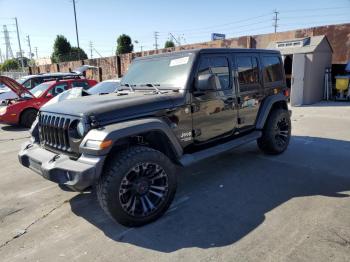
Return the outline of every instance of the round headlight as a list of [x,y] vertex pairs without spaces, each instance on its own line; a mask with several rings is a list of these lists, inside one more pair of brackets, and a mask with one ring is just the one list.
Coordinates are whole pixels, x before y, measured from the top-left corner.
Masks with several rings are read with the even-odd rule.
[[76,129],[76,130],[79,136],[82,137],[85,135],[85,126],[83,122],[81,121],[77,124]]

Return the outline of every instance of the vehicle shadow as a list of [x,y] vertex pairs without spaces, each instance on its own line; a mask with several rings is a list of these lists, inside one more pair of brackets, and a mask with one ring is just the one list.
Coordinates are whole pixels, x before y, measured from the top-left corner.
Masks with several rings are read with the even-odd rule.
[[[151,224],[138,228],[128,229],[114,222],[106,216],[99,206],[94,193],[77,195],[70,202],[72,211],[104,232],[106,236],[115,241],[127,243],[141,247],[162,252],[171,252],[188,247],[207,248],[230,245],[246,236],[264,222],[265,214],[293,198],[304,196],[323,196],[335,198],[350,197],[342,191],[350,191],[350,175],[341,172],[343,167],[327,169],[327,167],[342,158],[350,158],[350,142],[312,137],[293,137],[289,149],[283,154],[279,156],[267,156],[261,153],[253,143],[238,149],[232,152],[201,163],[186,170],[179,170],[178,192],[174,202],[170,209],[163,217]],[[329,152],[324,148],[338,148],[339,155],[328,156]],[[328,157],[329,161],[327,165],[320,165],[324,157]],[[300,158],[295,158],[296,154],[300,154]],[[310,153],[314,156],[308,159]]]
[[1,126],[0,128],[5,131],[27,131],[31,128],[27,128],[15,125],[3,125],[5,126]]

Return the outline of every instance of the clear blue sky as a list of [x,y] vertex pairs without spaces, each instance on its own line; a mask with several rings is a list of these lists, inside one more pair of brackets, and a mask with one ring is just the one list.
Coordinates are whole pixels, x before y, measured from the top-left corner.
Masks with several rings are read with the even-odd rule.
[[[139,52],[141,43],[145,49],[153,49],[154,40],[153,31],[159,31],[159,43],[162,48],[169,35],[169,31],[177,37],[182,37],[181,42],[186,43],[193,43],[210,40],[210,36],[212,32],[224,33],[229,37],[273,32],[272,24],[273,10],[279,11],[279,31],[329,24],[350,22],[350,0],[300,0],[286,1],[280,0],[252,1],[235,1],[231,0],[201,1],[190,0],[162,1],[131,0],[127,1],[117,0],[76,0],[80,45],[90,57],[89,41],[92,41],[96,50],[104,56],[112,55],[115,51],[115,45],[117,36],[123,33],[129,34],[133,40],[138,40],[140,44],[135,44],[135,50]],[[73,46],[76,46],[75,31],[72,0],[0,0],[0,26],[7,24],[10,31],[12,48],[14,52],[18,51],[18,46],[13,19],[10,17],[18,17],[22,47],[27,54],[29,49],[25,39],[26,35],[30,35],[32,49],[37,46],[39,57],[51,55],[54,38],[58,33],[66,36]],[[3,53],[5,48],[3,34],[0,34],[0,47]],[[95,51],[92,56],[99,57]]]

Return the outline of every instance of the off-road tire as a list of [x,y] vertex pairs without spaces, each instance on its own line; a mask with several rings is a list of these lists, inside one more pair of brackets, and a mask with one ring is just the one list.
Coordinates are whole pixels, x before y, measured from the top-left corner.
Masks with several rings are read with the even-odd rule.
[[[291,132],[291,123],[290,116],[288,110],[282,109],[276,109],[271,112],[269,116],[262,132],[262,137],[257,140],[258,147],[265,153],[270,154],[279,154],[283,152],[287,149],[290,140]],[[282,125],[283,127],[281,131],[281,123],[286,122]]]
[[27,128],[30,128],[35,120],[37,115],[37,110],[35,109],[27,109],[21,114],[20,121],[20,125]]
[[[175,165],[162,153],[149,147],[141,146],[132,146],[111,156],[105,165],[103,173],[96,186],[97,196],[101,207],[112,219],[123,225],[135,227],[150,223],[163,215],[169,207],[175,195],[177,185],[175,173]],[[125,180],[135,167],[140,165],[142,163],[153,163],[158,166],[160,166],[165,173],[167,178],[167,192],[161,200],[160,205],[150,214],[142,217],[138,216],[134,216],[130,214],[123,208],[120,197],[122,182],[125,183]],[[137,203],[135,198],[132,199],[139,205],[141,202],[139,197]],[[143,175],[146,177],[149,175]]]

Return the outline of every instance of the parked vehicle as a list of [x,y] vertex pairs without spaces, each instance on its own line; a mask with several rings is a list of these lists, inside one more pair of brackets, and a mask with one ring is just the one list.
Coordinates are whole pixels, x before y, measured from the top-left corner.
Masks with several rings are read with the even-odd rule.
[[[56,73],[46,73],[34,75],[31,75],[25,76],[16,80],[19,84],[23,85],[26,89],[30,90],[40,84],[44,82],[66,79],[83,79],[85,78],[83,74],[88,69],[95,68],[95,67],[87,65],[85,65],[78,68],[71,72],[65,73],[60,72]],[[3,100],[17,98],[17,94],[11,90],[8,89],[2,92],[1,91],[0,89],[0,104]]]
[[289,143],[291,132],[290,113],[287,106],[287,91],[280,52],[275,51],[252,49],[200,49],[155,55],[135,59],[122,80],[119,93],[100,96],[91,96],[65,101],[42,108],[39,113],[38,120],[31,130],[32,140],[24,144],[19,154],[20,163],[56,183],[65,185],[78,191],[92,185],[96,186],[98,199],[103,210],[119,223],[129,226],[140,226],[155,220],[165,212],[173,200],[177,188],[175,166],[185,166],[227,151],[245,143],[256,141],[262,151],[269,154],[279,154],[285,151]]
[[82,88],[76,88],[65,91],[62,93],[58,95],[45,104],[45,106],[48,106],[55,103],[61,102],[65,100],[73,99],[78,98],[83,96],[96,95],[102,95],[114,92],[117,92],[120,86],[120,79],[109,79],[111,80],[106,80],[95,85],[87,90],[85,90]]
[[95,82],[97,81],[84,79],[75,79],[51,81],[45,82],[37,86],[30,91],[19,83],[12,79],[4,76],[0,76],[0,82],[4,84],[14,92],[19,98],[5,100],[2,107],[0,109],[0,123],[3,123],[15,125],[19,124],[25,127],[30,127],[36,118],[37,112],[40,108],[42,106],[52,98],[61,93],[73,87],[83,87],[85,90],[97,83]]

